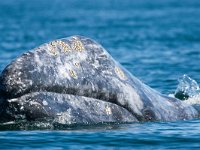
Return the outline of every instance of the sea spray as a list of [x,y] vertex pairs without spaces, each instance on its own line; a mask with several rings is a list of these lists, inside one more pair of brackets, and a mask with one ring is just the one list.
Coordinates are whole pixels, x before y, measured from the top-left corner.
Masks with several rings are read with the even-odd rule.
[[200,94],[200,89],[198,84],[195,80],[188,76],[189,75],[184,74],[183,76],[178,79],[179,84],[178,85],[174,95],[175,95],[176,98],[183,100],[188,100],[186,99],[191,98],[195,96]]

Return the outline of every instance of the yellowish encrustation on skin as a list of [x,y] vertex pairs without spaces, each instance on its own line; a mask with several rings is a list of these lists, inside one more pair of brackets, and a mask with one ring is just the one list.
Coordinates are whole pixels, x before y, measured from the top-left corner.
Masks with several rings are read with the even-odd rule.
[[69,52],[71,49],[71,47],[67,44],[64,42],[59,40],[57,43],[59,45],[63,48],[64,52]]
[[[65,52],[71,52],[69,51],[73,50],[80,52],[83,52],[81,51],[85,50],[83,43],[78,39],[75,37],[73,37],[73,40],[71,46],[64,42],[65,41],[58,40],[50,42],[49,47],[50,45],[50,52],[55,56],[59,55],[58,54],[57,50],[56,52],[57,46],[60,46],[64,51]],[[78,77],[76,72],[75,71],[70,69],[69,72],[70,76],[76,79],[78,78],[76,77]],[[75,67],[80,68],[80,64],[81,63],[78,62],[74,63],[74,66],[77,66]]]
[[107,115],[111,115],[112,113],[111,108],[108,106],[106,106],[105,109],[105,111]]
[[54,53],[54,56],[58,56],[57,55],[56,49],[58,45],[59,46],[65,51],[63,52],[69,52],[71,49],[71,47],[67,44],[64,42],[60,40],[56,40],[56,41],[49,42],[51,43],[49,44],[51,49],[50,51],[53,55]]
[[81,63],[78,62],[74,63],[74,67],[75,66],[78,68],[80,68],[80,64]]
[[80,52],[84,50],[85,50],[84,46],[82,42],[76,38],[73,38],[72,44],[71,48],[72,46],[72,49]]
[[71,49],[76,51],[80,52],[84,50],[85,50],[85,48],[83,44],[80,40],[75,37],[74,36],[72,42],[71,46],[64,42],[65,41],[58,40],[50,42],[49,47],[50,45],[50,51],[53,55],[57,56],[57,54],[56,50],[57,46],[61,46],[65,53],[66,52],[67,52],[71,50]]
[[115,67],[115,72],[118,76],[120,79],[125,80],[126,80],[126,77],[124,73],[119,67]]
[[56,47],[56,43],[57,42],[54,41],[50,42],[49,46],[50,44],[50,52],[55,56],[57,56]]
[[77,77],[77,75],[75,71],[73,70],[69,70],[70,75],[74,78],[76,79]]

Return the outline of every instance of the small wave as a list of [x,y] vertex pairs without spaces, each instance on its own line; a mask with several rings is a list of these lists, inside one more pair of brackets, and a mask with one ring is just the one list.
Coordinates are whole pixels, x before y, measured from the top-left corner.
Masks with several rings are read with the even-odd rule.
[[195,100],[198,96],[199,94],[200,96],[200,88],[197,82],[193,79],[187,75],[184,74],[183,76],[178,79],[179,84],[178,85],[176,90],[174,96],[179,99],[184,100],[190,99],[195,97]]
[[174,95],[170,94],[169,96],[179,98],[177,99],[184,100],[184,104],[185,103],[189,105],[192,105],[199,113],[200,111],[200,88],[198,84],[195,80],[190,77],[186,75],[183,75],[179,80],[178,79],[179,83],[176,90]]
[[189,98],[185,101],[185,103],[193,105],[196,104],[200,105],[200,94],[198,94],[194,96]]

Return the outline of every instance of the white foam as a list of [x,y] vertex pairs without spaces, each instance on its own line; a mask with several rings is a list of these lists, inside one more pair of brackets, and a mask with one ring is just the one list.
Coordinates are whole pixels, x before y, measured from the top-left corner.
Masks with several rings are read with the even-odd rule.
[[199,94],[197,95],[196,95],[192,97],[191,97],[188,99],[183,102],[190,105],[196,104],[200,104],[200,94]]

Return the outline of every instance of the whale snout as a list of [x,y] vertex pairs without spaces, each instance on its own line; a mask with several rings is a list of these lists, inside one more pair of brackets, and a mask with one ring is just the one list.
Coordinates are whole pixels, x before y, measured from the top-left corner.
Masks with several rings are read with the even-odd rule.
[[169,121],[194,118],[198,116],[197,111],[191,106],[187,105],[176,99],[167,97],[152,89],[140,81],[114,60],[102,46],[96,42],[88,38],[80,36],[74,36],[57,40],[46,43],[34,49],[24,53],[9,64],[3,71],[0,76],[0,108],[0,120],[4,121],[17,120],[24,120],[32,121],[40,119],[52,119],[55,121],[67,124],[74,124],[78,123],[89,124],[104,122],[127,122],[150,121],[155,121],[160,120],[165,121]]

